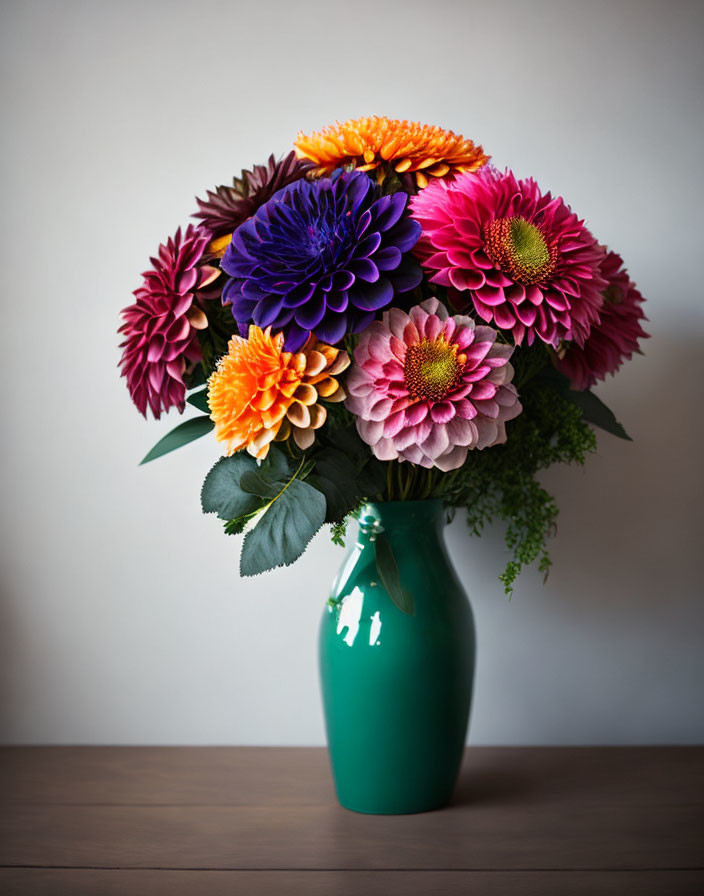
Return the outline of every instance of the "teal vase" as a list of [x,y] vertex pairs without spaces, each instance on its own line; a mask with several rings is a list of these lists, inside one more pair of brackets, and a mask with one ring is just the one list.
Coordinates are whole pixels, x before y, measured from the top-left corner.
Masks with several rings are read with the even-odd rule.
[[[475,628],[470,604],[448,556],[443,537],[444,511],[440,501],[398,501],[365,505],[359,517],[359,536],[342,566],[322,618],[319,642],[321,683],[330,759],[339,802],[350,810],[372,814],[407,814],[439,808],[450,800],[462,758],[471,703],[475,661]],[[389,542],[399,569],[401,585],[413,596],[414,614],[409,616],[398,609],[381,583],[375,556],[375,540],[381,532]]]

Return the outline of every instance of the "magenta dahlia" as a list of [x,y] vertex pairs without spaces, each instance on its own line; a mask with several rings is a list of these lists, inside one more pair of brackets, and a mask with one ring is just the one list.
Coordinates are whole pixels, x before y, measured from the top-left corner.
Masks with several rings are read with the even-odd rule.
[[475,173],[460,174],[450,180],[435,180],[411,200],[411,216],[421,224],[422,234],[415,251],[433,282],[465,294],[482,319],[512,333],[515,344],[533,343],[535,336],[556,348],[561,339],[583,344],[593,323],[597,323],[605,284],[600,272],[603,252],[582,222],[561,198],[542,193],[532,179],[518,181],[510,170],[503,174],[488,166]]
[[152,267],[143,274],[143,285],[133,292],[137,300],[121,312],[123,323],[119,330],[125,337],[121,345],[123,352],[119,365],[126,379],[131,398],[144,417],[149,406],[155,418],[176,405],[182,412],[185,406],[185,386],[183,377],[187,364],[200,360],[201,354],[196,331],[208,326],[204,311],[195,303],[195,291],[209,285],[220,272],[211,266],[199,265],[210,235],[190,224],[183,234],[180,227],[175,235],[159,248],[157,257],[150,259]]
[[593,325],[583,346],[573,344],[568,347],[563,357],[556,361],[558,369],[570,378],[573,388],[579,390],[588,389],[608,374],[614,374],[633,353],[639,351],[639,339],[649,338],[639,322],[646,319],[641,307],[644,300],[624,267],[622,258],[614,252],[608,252],[602,260],[601,273],[608,283],[603,295],[604,303],[600,311],[600,321]]
[[405,461],[446,471],[461,467],[470,449],[488,447],[506,441],[505,423],[519,414],[521,409],[516,390],[510,383],[514,372],[509,360],[513,350],[511,346],[497,342],[497,331],[487,326],[476,326],[471,318],[460,315],[450,316],[445,307],[434,297],[406,312],[396,308],[386,311],[381,320],[371,324],[361,335],[346,382],[348,409],[356,415],[358,431],[378,459]]

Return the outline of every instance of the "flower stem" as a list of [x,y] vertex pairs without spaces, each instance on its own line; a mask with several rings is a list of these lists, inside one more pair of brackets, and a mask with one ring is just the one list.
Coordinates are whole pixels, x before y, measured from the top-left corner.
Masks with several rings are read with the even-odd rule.
[[387,486],[387,493],[386,500],[390,501],[393,500],[393,467],[392,462],[387,462],[386,472]]

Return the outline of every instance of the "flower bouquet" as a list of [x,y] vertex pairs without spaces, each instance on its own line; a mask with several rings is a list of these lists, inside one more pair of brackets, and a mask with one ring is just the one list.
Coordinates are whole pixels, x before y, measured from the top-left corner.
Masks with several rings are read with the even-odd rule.
[[[445,549],[432,535],[437,521],[462,509],[474,534],[495,518],[505,522],[509,559],[500,579],[509,593],[522,567],[533,562],[546,574],[550,564],[546,541],[556,522],[557,506],[535,476],[554,462],[582,462],[596,447],[593,425],[626,439],[624,428],[590,389],[640,349],[643,300],[617,254],[602,246],[562,198],[543,192],[535,182],[495,168],[481,147],[449,130],[372,116],[296,138],[293,151],[279,161],[273,156],[198,200],[194,221],[161,246],[124,316],[121,368],[134,403],[144,416],[191,406],[202,413],[181,423],[146,455],[145,463],[212,431],[224,454],[207,475],[202,490],[203,512],[218,514],[228,535],[244,533],[239,572],[251,576],[295,561],[324,524],[331,526],[333,542],[344,543],[347,521],[357,515],[361,535],[336,585],[328,609],[332,638],[356,642],[363,627],[365,650],[379,646],[381,621],[403,641],[412,619],[431,627],[439,611],[434,592],[452,590],[448,569],[435,569]],[[470,694],[464,693],[446,715],[458,717],[441,738],[454,744],[436,763],[453,765],[466,722]],[[473,666],[473,628],[468,614],[455,608],[442,617],[460,633]],[[447,799],[447,786],[410,801],[381,801],[391,811],[408,811]],[[330,743],[354,740],[356,751],[371,747],[334,727],[332,703],[356,697],[326,695]],[[363,811],[377,811],[373,796],[360,798],[358,781],[342,802]],[[381,763],[371,789],[383,787],[388,768]],[[471,669],[456,664],[447,675],[471,677]],[[339,654],[321,648],[324,668]],[[430,712],[423,725],[444,727]],[[436,693],[448,690],[445,676]]]

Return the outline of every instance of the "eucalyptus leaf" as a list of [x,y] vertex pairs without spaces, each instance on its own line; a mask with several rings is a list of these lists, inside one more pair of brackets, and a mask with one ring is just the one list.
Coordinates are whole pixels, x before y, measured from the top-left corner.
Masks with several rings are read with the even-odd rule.
[[377,569],[382,582],[391,599],[398,609],[408,615],[415,615],[414,601],[411,593],[401,585],[399,568],[391,546],[384,533],[379,533],[375,540],[375,553]]
[[209,415],[210,411],[207,399],[207,389],[203,389],[193,393],[187,398],[187,402],[198,409]]
[[224,457],[217,461],[207,475],[201,491],[201,505],[204,513],[216,513],[219,518],[229,522],[256,512],[263,504],[261,498],[242,489],[240,483],[243,476],[257,470],[257,461],[246,452],[240,452],[230,457]]
[[292,479],[278,496],[267,508],[251,530],[245,535],[240,562],[240,573],[244,576],[253,576],[279,566],[289,565],[299,558],[310,541],[324,523],[326,503],[323,494],[309,484],[298,479]]
[[184,421],[159,440],[141,461],[140,465],[147,463],[183,446],[209,433],[215,425],[208,416],[201,416]]

